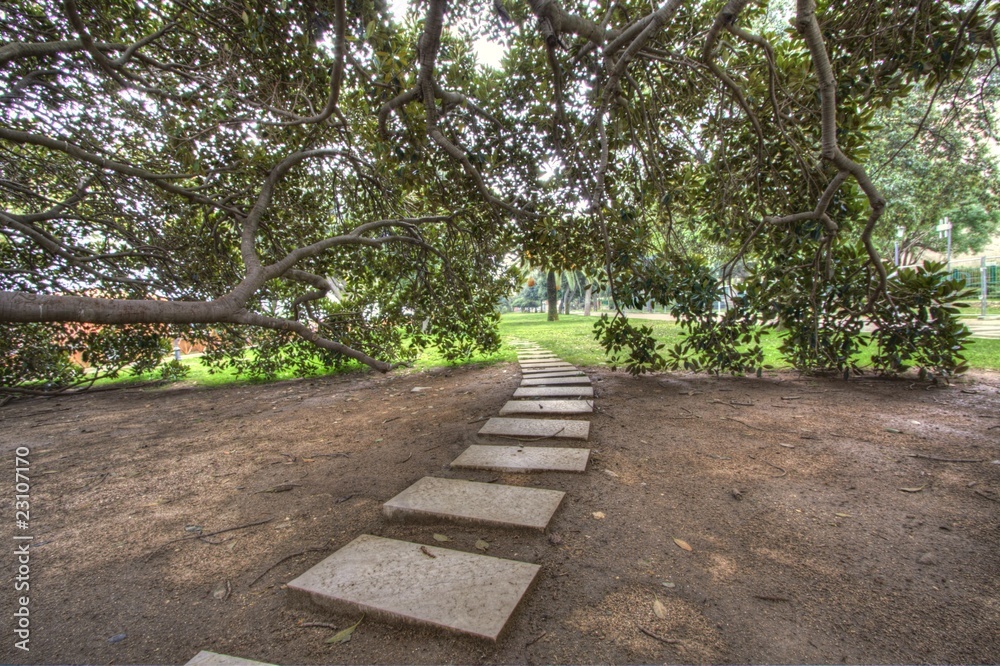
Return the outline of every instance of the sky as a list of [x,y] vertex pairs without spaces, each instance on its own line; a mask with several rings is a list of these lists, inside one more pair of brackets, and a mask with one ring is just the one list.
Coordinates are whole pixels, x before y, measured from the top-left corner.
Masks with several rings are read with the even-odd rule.
[[[496,69],[500,68],[502,59],[504,55],[503,46],[497,43],[484,38],[480,38],[475,41],[473,45],[473,49],[476,55],[477,62],[482,66],[487,66]],[[397,22],[403,23],[406,12],[410,4],[409,0],[389,0],[389,8]]]

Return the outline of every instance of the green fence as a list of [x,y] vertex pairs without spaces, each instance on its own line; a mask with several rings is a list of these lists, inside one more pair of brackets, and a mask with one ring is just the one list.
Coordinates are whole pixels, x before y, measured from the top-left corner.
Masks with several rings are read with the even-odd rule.
[[981,317],[989,317],[1000,316],[1000,257],[984,257],[975,259],[952,262],[951,269],[953,278],[964,279],[969,288],[974,289],[976,296],[976,314]]

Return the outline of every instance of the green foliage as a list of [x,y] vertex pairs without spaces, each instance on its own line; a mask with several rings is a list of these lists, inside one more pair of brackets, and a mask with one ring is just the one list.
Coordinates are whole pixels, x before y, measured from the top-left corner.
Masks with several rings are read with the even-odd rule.
[[968,367],[963,351],[970,334],[969,329],[958,319],[960,302],[975,292],[966,288],[964,280],[950,278],[945,263],[927,261],[920,267],[901,269],[894,274],[890,282],[890,297],[878,310],[872,319],[876,329],[872,337],[879,350],[872,358],[875,370],[885,375],[894,375],[905,371],[910,367],[918,368],[920,378],[947,379],[966,371]]
[[652,334],[652,327],[644,325],[635,326],[623,315],[617,313],[612,319],[605,313],[594,324],[594,337],[602,347],[610,360],[613,371],[621,366],[634,376],[659,369],[664,366],[664,360],[659,351],[664,345],[656,341]]
[[83,368],[71,361],[71,348],[64,327],[58,325],[44,324],[14,325],[5,324],[0,327],[0,386],[28,386],[46,389],[77,384],[83,377]]

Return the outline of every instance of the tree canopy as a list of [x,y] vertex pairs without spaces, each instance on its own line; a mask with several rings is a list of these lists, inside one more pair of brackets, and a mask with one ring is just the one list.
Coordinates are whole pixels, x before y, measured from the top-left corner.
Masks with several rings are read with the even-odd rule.
[[[551,270],[602,270],[617,303],[669,303],[688,333],[684,344],[664,352],[621,315],[603,322],[598,332],[612,356],[635,372],[672,365],[730,372],[759,371],[761,326],[784,324],[786,356],[803,369],[850,371],[862,319],[876,320],[892,336],[880,368],[895,372],[913,360],[936,371],[962,368],[945,346],[931,361],[917,359],[933,331],[961,334],[949,316],[961,289],[935,269],[897,274],[880,253],[878,232],[889,199],[869,172],[875,114],[905,105],[913,88],[939,90],[991,79],[997,65],[997,3],[916,0],[845,3],[810,0],[669,0],[663,3],[526,0],[415,2],[400,16],[381,0],[192,1],[75,0],[15,2],[0,10],[0,319],[4,326],[0,385],[71,381],[61,352],[83,347],[101,368],[156,366],[161,340],[178,335],[206,340],[208,362],[266,375],[284,363],[308,368],[354,359],[384,372],[433,342],[453,357],[497,346],[495,305],[520,279],[511,257]],[[501,68],[477,64],[474,45],[487,37],[505,48]],[[719,296],[735,303],[724,317],[711,314]],[[705,259],[704,246],[726,257],[721,269]],[[736,272],[747,277],[738,287],[726,287]]]

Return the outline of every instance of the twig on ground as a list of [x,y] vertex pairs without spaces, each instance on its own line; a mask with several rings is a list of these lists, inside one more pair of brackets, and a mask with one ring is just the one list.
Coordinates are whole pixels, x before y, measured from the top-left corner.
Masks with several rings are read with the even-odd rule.
[[907,454],[908,457],[923,459],[940,462],[959,463],[977,463],[984,462],[984,459],[964,459],[940,457],[916,453]]
[[543,632],[534,638],[528,641],[525,645],[525,647],[528,647],[532,645],[538,641],[542,638],[547,635],[547,631],[543,631]]
[[204,534],[198,534],[182,537],[168,541],[153,549],[146,557],[149,557],[170,544],[213,536],[220,534],[244,529],[264,524],[272,521],[273,517],[268,519],[257,521]]
[[682,641],[679,639],[674,639],[662,637],[655,633],[637,624],[637,628],[644,634],[654,639],[667,644],[677,644]]
[[[782,472],[782,474],[771,478],[781,478],[787,475],[787,470],[783,468],[773,464],[765,460],[759,461],[765,464]],[[757,458],[753,456],[747,456],[752,460],[757,460]]]
[[728,420],[736,422],[741,424],[749,428],[761,431],[767,431],[766,429],[751,425],[741,420],[730,417],[723,417],[723,420]]
[[406,462],[410,459],[411,459],[413,454],[411,451],[408,456],[402,460],[399,461],[395,464],[401,464]]
[[787,598],[783,597],[774,596],[768,595],[754,595],[755,598],[767,601],[776,602],[790,602],[791,600]]
[[974,493],[986,499],[996,502],[1000,503],[1000,499],[991,496],[979,490],[974,490]]
[[338,626],[333,624],[318,622],[308,622],[297,625],[304,628],[309,627],[324,628],[334,630],[340,630]]
[[[312,548],[308,548],[286,556],[277,561],[266,569],[252,581],[249,583],[248,587],[252,587],[256,583],[262,579],[265,575],[278,566],[288,560],[301,555],[311,552],[316,552],[326,550],[326,548],[314,547]],[[320,623],[309,623],[301,626],[331,626]],[[329,628],[337,628],[332,626]]]

